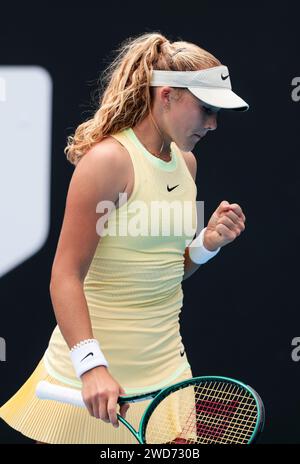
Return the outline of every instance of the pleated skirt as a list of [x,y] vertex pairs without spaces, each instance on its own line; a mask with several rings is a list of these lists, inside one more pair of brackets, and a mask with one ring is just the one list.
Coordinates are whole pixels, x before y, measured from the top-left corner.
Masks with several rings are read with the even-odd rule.
[[[53,384],[67,386],[48,374],[42,358],[33,373],[17,392],[0,408],[0,417],[10,426],[24,435],[34,440],[52,444],[139,444],[136,439],[120,420],[118,428],[114,428],[112,424],[91,416],[86,408],[79,407],[50,400],[42,400],[36,397],[35,391],[38,381],[45,380]],[[151,399],[131,404],[126,414],[126,419],[137,431],[143,414]],[[182,374],[171,382],[176,383],[192,377],[191,369],[187,368]],[[120,408],[117,404],[117,414]]]

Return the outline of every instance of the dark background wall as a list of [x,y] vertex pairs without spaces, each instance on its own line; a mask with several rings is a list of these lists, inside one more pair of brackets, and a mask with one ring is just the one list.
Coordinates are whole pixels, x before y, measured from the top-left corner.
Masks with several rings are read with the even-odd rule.
[[[217,131],[210,134],[194,148],[198,161],[198,200],[205,200],[205,223],[222,200],[239,203],[247,218],[245,232],[187,280],[183,282],[184,306],[181,315],[182,334],[194,375],[215,374],[237,378],[253,386],[263,398],[266,409],[266,423],[261,443],[299,443],[300,384],[300,363],[292,359],[292,339],[300,335],[300,321],[298,296],[299,190],[299,126],[300,104],[292,100],[292,79],[300,74],[298,21],[300,9],[287,3],[282,5],[241,6],[228,3],[223,7],[202,1],[185,3],[180,8],[169,2],[160,5],[122,2],[79,8],[75,6],[49,7],[47,2],[35,10],[6,8],[2,13],[0,32],[0,65],[39,65],[47,69],[53,79],[53,98],[50,232],[46,243],[39,252],[0,279],[0,336],[5,338],[7,345],[7,360],[0,363],[0,404],[4,403],[23,383],[34,369],[45,350],[55,323],[49,293],[50,272],[62,221],[68,185],[73,171],[63,152],[67,137],[88,114],[96,80],[110,59],[111,53],[126,37],[157,30],[172,40],[182,39],[193,42],[207,49],[229,67],[233,89],[249,103],[251,108],[247,113],[222,112]],[[0,422],[0,443],[32,443],[27,439]]]

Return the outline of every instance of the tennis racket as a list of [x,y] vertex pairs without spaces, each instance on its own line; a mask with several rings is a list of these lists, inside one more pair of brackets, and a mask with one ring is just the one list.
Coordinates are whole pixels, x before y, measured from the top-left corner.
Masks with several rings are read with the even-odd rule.
[[[263,428],[265,415],[263,402],[255,390],[239,381],[225,377],[209,376],[188,379],[156,391],[145,394],[118,397],[118,405],[128,402],[132,403],[152,399],[146,408],[140,422],[138,431],[118,413],[118,420],[122,422],[135,437],[140,444],[185,444],[249,444],[255,441]],[[56,385],[43,381],[37,384],[36,393],[40,399],[53,400],[86,408],[82,398],[81,391]]]

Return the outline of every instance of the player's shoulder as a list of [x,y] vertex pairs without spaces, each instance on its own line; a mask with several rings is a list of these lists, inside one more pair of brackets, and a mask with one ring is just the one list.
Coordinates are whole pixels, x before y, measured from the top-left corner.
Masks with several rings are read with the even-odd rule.
[[102,189],[105,184],[108,187],[109,182],[111,185],[111,189],[116,188],[121,193],[130,181],[132,174],[131,162],[126,149],[112,137],[106,137],[92,146],[86,151],[86,152],[77,164],[73,173],[73,179],[78,180],[86,186],[87,178],[89,183],[96,191],[97,188]]
[[190,151],[191,152],[187,152],[181,151],[181,152],[189,170],[195,182],[197,170],[197,161],[195,155]]
[[100,141],[96,143],[86,152],[85,156],[86,156],[96,161],[99,160],[107,160],[113,162],[121,162],[125,159],[124,155],[127,151],[126,148],[113,137],[111,136],[107,136]]
[[111,136],[107,136],[100,141],[91,146],[84,155],[78,164],[78,166],[84,166],[91,170],[95,169],[97,170],[103,168],[101,167],[109,168],[113,171],[122,172],[130,167],[130,160],[128,156],[126,148],[114,138]]

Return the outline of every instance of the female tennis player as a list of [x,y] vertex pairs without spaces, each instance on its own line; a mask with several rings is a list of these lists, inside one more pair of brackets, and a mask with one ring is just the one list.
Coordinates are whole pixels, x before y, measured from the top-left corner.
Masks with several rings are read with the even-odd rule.
[[[183,299],[181,282],[219,252],[221,248],[236,239],[245,228],[245,217],[240,205],[224,200],[219,204],[205,227],[196,238],[196,159],[191,150],[207,133],[217,128],[217,114],[220,109],[247,110],[248,104],[232,91],[228,68],[211,54],[195,44],[184,41],[171,42],[162,34],[154,32],[127,39],[117,51],[117,55],[101,77],[105,84],[98,107],[92,118],[79,125],[65,148],[66,157],[75,167],[67,195],[64,219],[52,268],[50,292],[57,323],[44,355],[27,381],[0,409],[0,416],[12,427],[39,443],[137,443],[125,426],[119,427],[117,412],[134,426],[138,424],[149,401],[118,406],[117,401],[119,395],[149,392],[192,377],[192,373],[181,337],[179,320]],[[41,380],[81,389],[86,408],[40,399],[35,395],[36,384]],[[177,407],[173,404],[169,413],[176,415]],[[161,214],[156,214],[158,204]]]

